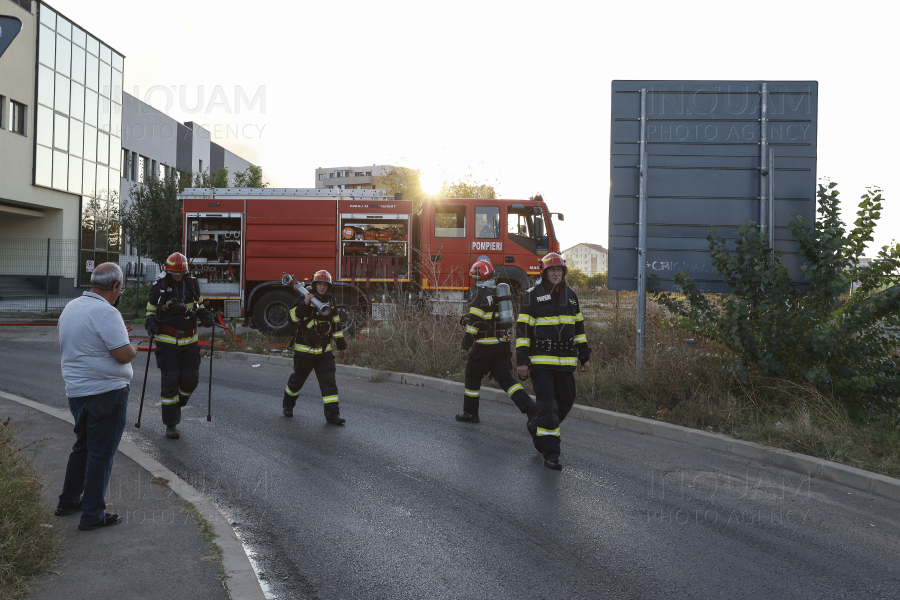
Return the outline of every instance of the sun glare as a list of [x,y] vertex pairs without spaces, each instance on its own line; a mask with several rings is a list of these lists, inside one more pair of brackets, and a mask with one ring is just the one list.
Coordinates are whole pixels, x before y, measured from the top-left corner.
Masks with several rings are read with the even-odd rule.
[[440,176],[434,172],[423,171],[420,176],[420,181],[423,191],[426,195],[433,196],[439,192],[443,183]]

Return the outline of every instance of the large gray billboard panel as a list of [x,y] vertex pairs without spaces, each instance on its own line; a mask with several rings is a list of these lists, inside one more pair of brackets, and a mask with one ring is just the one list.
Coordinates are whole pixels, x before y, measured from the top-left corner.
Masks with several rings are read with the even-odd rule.
[[641,89],[646,89],[646,220],[647,226],[646,275],[656,275],[661,288],[676,291],[673,276],[684,268],[705,292],[728,291],[712,265],[706,238],[712,226],[725,238],[734,240],[736,228],[745,222],[760,223],[761,186],[761,112],[762,85],[767,84],[765,145],[774,157],[774,247],[784,252],[782,261],[796,282],[804,281],[797,243],[787,226],[795,213],[814,223],[816,202],[817,81],[612,81],[611,178],[609,213],[609,289],[636,290],[638,276]]

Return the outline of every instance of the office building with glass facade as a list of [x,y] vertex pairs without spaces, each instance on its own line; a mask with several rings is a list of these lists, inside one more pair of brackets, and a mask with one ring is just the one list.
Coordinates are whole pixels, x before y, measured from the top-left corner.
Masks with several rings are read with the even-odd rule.
[[[228,167],[232,173],[252,164],[212,142],[209,131],[192,122],[181,124],[123,92],[125,56],[95,34],[40,0],[0,0],[0,12],[22,21],[22,29],[0,58],[0,278],[39,274],[54,278],[56,287],[71,288],[89,284],[91,266],[108,261],[118,262],[130,249],[123,249],[118,207],[127,200],[132,185],[174,169],[193,172]],[[43,240],[47,260],[19,260],[26,241]],[[67,260],[58,260],[50,250],[50,240],[66,241]],[[168,137],[141,135],[141,131],[171,131]]]

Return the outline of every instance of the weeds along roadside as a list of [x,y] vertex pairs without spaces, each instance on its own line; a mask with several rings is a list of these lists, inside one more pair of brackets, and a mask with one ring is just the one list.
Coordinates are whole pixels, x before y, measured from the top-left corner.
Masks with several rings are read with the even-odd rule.
[[0,598],[14,598],[28,593],[27,579],[47,572],[56,559],[59,543],[56,529],[45,525],[54,523],[51,511],[45,507],[44,499],[45,487],[33,464],[33,448],[17,446],[16,438],[21,428],[8,417],[0,423]]
[[[593,351],[592,370],[575,375],[580,404],[720,433],[834,461],[893,476],[900,476],[900,432],[891,427],[852,419],[835,399],[825,396],[811,386],[752,374],[748,382],[741,383],[724,369],[724,359],[731,357],[725,348],[693,337],[692,333],[663,325],[664,312],[653,302],[648,302],[646,342],[643,373],[637,376],[634,294],[606,292],[580,295],[588,340]],[[347,358],[337,361],[382,371],[405,372],[463,382],[465,363],[458,358],[464,332],[457,315],[436,316],[420,303],[399,304],[391,318],[360,323],[361,336],[348,336]],[[290,338],[256,333],[244,337],[224,335],[217,329],[216,349],[289,356]],[[496,388],[496,383],[486,378],[481,385]],[[530,380],[522,383],[529,393],[533,393]]]

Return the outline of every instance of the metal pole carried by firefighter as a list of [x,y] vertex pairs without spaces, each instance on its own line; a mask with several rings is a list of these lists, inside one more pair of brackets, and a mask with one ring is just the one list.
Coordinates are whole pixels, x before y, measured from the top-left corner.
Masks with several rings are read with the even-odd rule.
[[199,382],[200,353],[198,341],[197,318],[205,328],[213,325],[213,315],[204,305],[204,300],[196,280],[188,274],[188,260],[183,254],[175,252],[168,257],[165,267],[166,274],[154,284],[150,292],[147,308],[146,328],[149,334],[155,337],[157,342],[156,363],[161,372],[161,404],[162,420],[166,427],[166,438],[177,439],[181,436],[177,427],[181,419],[181,408],[185,406]]
[[524,293],[517,323],[517,372],[522,379],[530,374],[537,404],[537,418],[528,424],[535,446],[544,458],[544,466],[554,470],[560,470],[560,425],[573,406],[575,399],[575,386],[574,373],[580,361],[582,371],[586,371],[590,366],[591,350],[587,343],[584,321],[576,293],[565,283],[566,261],[558,254],[552,251],[541,259],[541,281]]
[[149,345],[147,351],[148,357],[145,369],[145,375],[142,388],[142,391],[139,409],[139,415],[135,427],[140,429],[141,423],[141,419],[144,400],[147,380],[150,362],[150,356],[152,352],[154,337],[153,335],[150,336]]
[[333,351],[333,344],[338,348],[340,358],[345,357],[346,344],[332,293],[332,277],[328,271],[320,270],[313,275],[311,292],[289,275],[285,275],[282,281],[287,285],[292,284],[300,294],[289,313],[291,322],[296,327],[294,349],[294,370],[287,383],[282,400],[283,416],[291,417],[302,387],[311,372],[315,370],[322,396],[326,421],[331,424],[344,425],[345,419],[340,415],[338,390],[336,382],[336,366]]
[[505,283],[496,284],[494,269],[487,257],[482,257],[472,265],[468,275],[475,281],[474,291],[467,315],[464,319],[465,332],[459,357],[466,362],[463,412],[455,417],[458,422],[479,423],[480,389],[483,377],[490,373],[497,382],[507,393],[522,413],[527,414],[529,421],[535,417],[536,406],[522,386],[512,375],[510,331],[514,324],[511,295],[509,285]]

